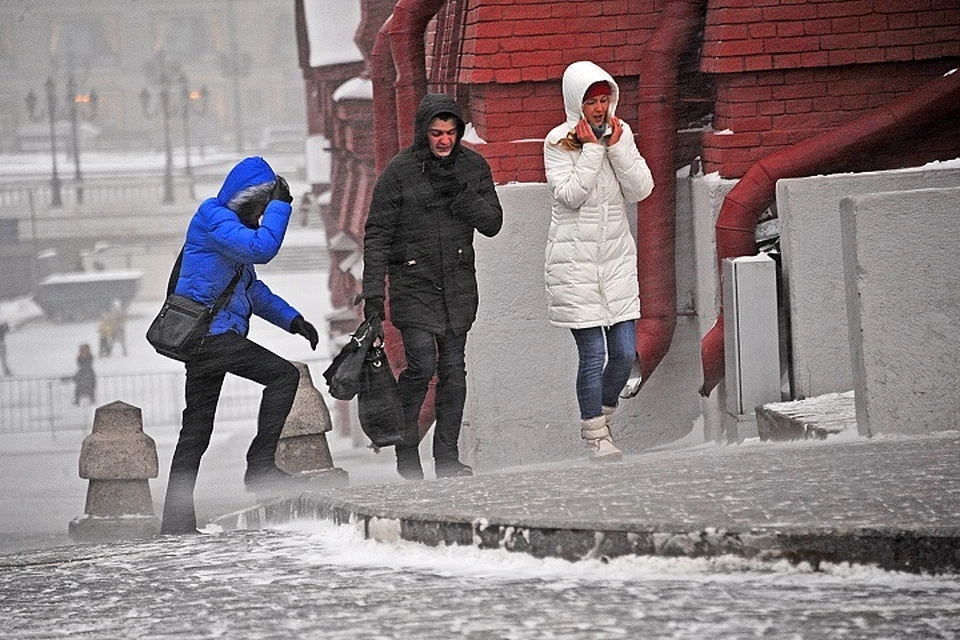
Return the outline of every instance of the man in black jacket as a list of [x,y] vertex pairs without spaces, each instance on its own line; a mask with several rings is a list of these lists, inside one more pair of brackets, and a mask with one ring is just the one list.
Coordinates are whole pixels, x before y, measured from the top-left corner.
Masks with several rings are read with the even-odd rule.
[[419,455],[419,414],[434,372],[438,377],[435,402],[436,422],[433,447],[437,478],[472,474],[471,468],[459,461],[458,442],[466,392],[465,347],[467,333],[476,317],[478,300],[473,247],[474,229],[491,238],[497,234],[502,226],[502,210],[487,162],[477,153],[460,145],[466,125],[455,102],[446,94],[427,94],[416,111],[414,143],[394,156],[376,183],[365,229],[363,286],[364,318],[384,316],[385,281],[388,277],[390,321],[401,333],[407,366],[399,375],[398,384],[404,408],[404,444],[396,446],[398,472],[406,479],[423,479]]

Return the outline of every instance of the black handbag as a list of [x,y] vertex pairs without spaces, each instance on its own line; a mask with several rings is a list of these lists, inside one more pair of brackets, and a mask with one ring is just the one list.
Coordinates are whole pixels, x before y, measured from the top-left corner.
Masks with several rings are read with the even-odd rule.
[[[146,334],[146,339],[154,348],[160,354],[182,362],[190,361],[202,344],[213,319],[231,295],[242,274],[242,266],[211,308],[190,298],[173,293],[169,293],[160,311],[150,325]],[[182,257],[182,249],[172,270],[170,282],[174,285],[179,274]],[[168,285],[168,292],[173,289]]]
[[375,328],[369,320],[365,320],[356,329],[349,340],[333,360],[331,364],[322,374],[328,385],[331,396],[341,400],[352,400],[360,391],[362,371],[366,357],[376,338]]
[[368,350],[363,365],[360,389],[358,393],[358,416],[362,430],[370,440],[374,449],[400,444],[402,440],[404,419],[402,402],[396,381],[384,350],[379,346],[373,346]]

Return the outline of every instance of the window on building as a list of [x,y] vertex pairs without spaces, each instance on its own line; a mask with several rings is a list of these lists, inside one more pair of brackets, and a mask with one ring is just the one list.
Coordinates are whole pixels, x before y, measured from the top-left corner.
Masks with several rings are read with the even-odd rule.
[[115,60],[119,54],[119,35],[114,25],[116,21],[107,16],[81,16],[77,15],[53,19],[51,23],[51,50],[55,56],[65,63],[80,64],[85,66]]
[[207,22],[202,14],[179,14],[173,15],[157,15],[154,21],[154,51],[164,51],[169,56],[176,59],[186,61],[213,51],[211,40],[207,28]]

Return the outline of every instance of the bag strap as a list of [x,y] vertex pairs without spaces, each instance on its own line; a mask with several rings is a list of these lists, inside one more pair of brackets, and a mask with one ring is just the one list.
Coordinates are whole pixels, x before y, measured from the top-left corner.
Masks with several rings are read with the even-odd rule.
[[167,296],[172,295],[175,291],[176,285],[179,278],[184,250],[182,246],[181,249],[172,268],[168,281],[167,290]]
[[218,298],[211,310],[211,317],[215,316],[226,302],[232,294],[242,275],[243,267],[239,266],[232,280]]
[[[231,281],[215,302],[211,310],[210,316],[212,317],[216,315],[232,294],[242,275],[243,269],[242,265],[237,268],[236,273]],[[168,296],[174,293],[181,270],[184,248],[182,247],[173,265],[168,283],[167,292]]]

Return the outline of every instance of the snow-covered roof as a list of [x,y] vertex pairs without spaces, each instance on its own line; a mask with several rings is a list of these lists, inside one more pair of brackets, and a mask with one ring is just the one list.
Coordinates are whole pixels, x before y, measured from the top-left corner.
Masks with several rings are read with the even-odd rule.
[[339,86],[334,92],[332,98],[335,103],[345,99],[351,99],[372,100],[373,96],[372,82],[368,79],[357,77],[348,80]]
[[309,47],[309,62],[311,67],[316,67],[360,61],[364,59],[353,39],[361,21],[360,3],[355,1],[347,2],[328,0],[304,0],[304,11]]

